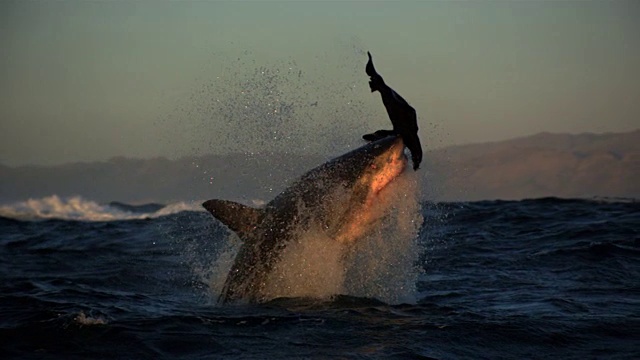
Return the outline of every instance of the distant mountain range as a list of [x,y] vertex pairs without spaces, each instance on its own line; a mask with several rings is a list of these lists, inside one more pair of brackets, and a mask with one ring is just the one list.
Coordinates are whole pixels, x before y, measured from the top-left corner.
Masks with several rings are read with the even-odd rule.
[[[640,129],[629,133],[583,134],[578,135],[542,133],[536,135],[499,142],[454,146],[426,152],[420,171],[424,198],[436,201],[539,198],[551,196],[569,198],[615,197],[640,198]],[[170,160],[164,158],[140,159],[114,158],[105,162],[78,163],[47,167],[33,166],[8,167],[0,165],[0,202],[4,203],[52,195],[67,196],[78,195],[101,202],[120,201],[129,203],[164,202],[205,199],[217,197],[240,200],[269,200],[298,176],[329,158],[321,156],[298,155],[294,154],[242,154],[218,155]]]
[[455,146],[432,152],[427,157],[431,162],[424,167],[431,170],[440,189],[435,190],[435,197],[450,200],[515,199],[547,197],[551,196],[568,198],[618,197],[640,198],[640,129],[633,132],[596,134],[586,133],[577,135],[542,133],[536,135],[499,142]]

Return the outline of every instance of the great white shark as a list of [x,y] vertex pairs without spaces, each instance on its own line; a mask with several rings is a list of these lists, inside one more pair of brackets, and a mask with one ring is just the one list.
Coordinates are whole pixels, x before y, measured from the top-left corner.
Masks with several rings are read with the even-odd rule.
[[262,208],[254,208],[230,201],[215,199],[204,202],[202,206],[237,235],[243,242],[228,274],[218,301],[224,303],[237,301],[260,302],[265,300],[265,288],[269,273],[277,263],[284,248],[292,241],[299,238],[301,233],[310,229],[320,231],[334,240],[348,245],[364,235],[372,224],[383,215],[376,207],[382,190],[403,172],[408,161],[404,154],[404,144],[401,136],[393,135],[374,141],[325,163],[309,171]]

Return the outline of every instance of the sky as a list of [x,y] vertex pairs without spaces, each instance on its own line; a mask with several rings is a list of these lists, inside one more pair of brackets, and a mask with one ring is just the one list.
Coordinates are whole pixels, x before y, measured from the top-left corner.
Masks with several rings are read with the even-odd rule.
[[0,10],[0,165],[50,165],[81,161],[101,161],[118,156],[144,158],[162,156],[172,158],[206,153],[284,151],[336,154],[361,144],[362,132],[391,127],[379,97],[369,91],[364,70],[367,49],[372,52],[377,70],[417,111],[424,148],[507,139],[542,132],[623,132],[640,128],[640,3],[636,1],[413,1],[366,2],[260,1],[242,2],[184,1],[1,1]]

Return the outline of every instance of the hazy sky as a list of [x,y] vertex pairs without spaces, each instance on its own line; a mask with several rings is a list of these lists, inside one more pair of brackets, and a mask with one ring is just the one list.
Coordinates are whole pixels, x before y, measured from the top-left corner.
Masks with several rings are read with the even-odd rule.
[[389,83],[418,110],[421,137],[426,148],[451,144],[497,140],[542,132],[618,132],[640,128],[640,1],[612,1],[370,2],[298,2],[114,1],[4,1],[0,2],[0,161],[4,165],[51,164],[75,161],[104,160],[114,156],[148,157],[231,151],[261,151],[272,142],[293,151],[343,151],[345,147],[358,146],[361,132],[390,126],[378,95],[369,92],[365,73],[366,49],[373,52],[376,67]]

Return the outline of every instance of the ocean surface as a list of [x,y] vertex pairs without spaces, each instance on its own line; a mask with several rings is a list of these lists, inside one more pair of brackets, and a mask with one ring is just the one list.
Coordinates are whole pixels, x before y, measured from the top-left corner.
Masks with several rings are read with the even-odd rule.
[[[81,198],[62,199],[54,196],[0,207],[0,358],[33,359],[167,358],[198,359],[214,358],[407,359],[640,359],[640,203],[632,200],[571,200],[552,198],[517,201],[489,201],[465,203],[418,203],[418,227],[412,239],[399,239],[386,232],[379,244],[355,250],[358,258],[333,277],[324,277],[325,255],[305,258],[318,274],[301,270],[289,279],[289,287],[297,276],[308,277],[299,285],[310,284],[316,275],[322,280],[313,286],[316,292],[291,292],[310,296],[278,296],[263,304],[216,305],[216,297],[239,240],[195,203],[131,205],[118,203],[100,204]],[[341,266],[332,259],[331,267]]]

